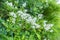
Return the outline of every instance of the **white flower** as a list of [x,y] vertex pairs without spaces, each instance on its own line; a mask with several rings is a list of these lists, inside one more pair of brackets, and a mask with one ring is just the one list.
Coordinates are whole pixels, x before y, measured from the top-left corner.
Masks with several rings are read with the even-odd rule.
[[17,17],[15,13],[14,12],[10,12],[10,16],[11,16],[15,18]]
[[52,29],[50,28],[54,25],[52,24],[46,24],[46,26],[44,27],[46,31],[50,29]]
[[27,12],[27,9],[25,9],[24,12]]
[[46,20],[43,22],[45,28],[47,21]]
[[9,6],[13,6],[12,2],[8,2],[7,0],[6,4]]
[[32,24],[34,24],[36,22],[37,18],[32,18],[31,16],[27,18],[26,21]]
[[47,40],[45,37],[44,40]]
[[16,0],[15,3],[19,3],[19,0]]
[[27,18],[26,21],[32,23],[30,24],[34,24],[36,22],[37,18],[32,18],[31,16]]
[[19,16],[23,14],[23,12],[19,10],[18,12],[17,12]]
[[22,11],[18,11],[18,15],[23,19],[27,19],[32,16],[29,15],[29,14],[21,12]]
[[43,18],[43,14],[38,14],[38,18],[41,19]]
[[28,17],[26,13],[24,14],[22,14],[21,17],[23,19],[27,19],[27,17]]
[[36,28],[40,28],[40,25],[36,24],[36,26],[35,24]]
[[31,27],[35,29],[35,26],[31,26]]
[[24,7],[26,7],[26,2],[21,5]]
[[19,9],[16,7],[15,5],[15,9]]
[[32,16],[31,15],[26,13],[26,15],[28,18]]
[[60,0],[57,0],[57,4],[60,4]]
[[44,24],[45,23],[48,21],[44,20]]
[[50,30],[50,32],[53,32],[53,30]]
[[48,0],[45,1],[48,2]]
[[35,16],[33,19],[33,22],[36,22],[37,20],[37,18]]
[[23,19],[24,19],[29,23],[31,23],[34,22],[32,23],[36,22],[37,18],[36,17],[32,18],[33,17],[29,14],[25,13],[21,11],[19,11],[17,12],[19,16]]
[[29,17],[25,20],[30,23],[33,22],[32,17]]
[[22,25],[23,24],[19,24],[20,28]]
[[23,13],[23,12],[19,10],[17,13]]
[[10,3],[8,3],[9,6],[13,6],[11,1]]
[[20,17],[25,20],[26,20],[27,23],[31,23],[32,26],[30,27],[35,28],[40,28],[40,25],[38,24],[36,24],[37,18],[35,16],[34,19],[31,15],[21,11],[19,11],[17,12]]
[[46,31],[50,29],[52,29],[50,28],[54,25],[52,24],[47,24],[47,23],[46,19],[43,23],[44,23],[44,28]]
[[33,27],[38,28],[40,28],[40,25],[35,23],[31,25],[33,25]]
[[14,18],[12,18],[12,23],[16,24],[15,23],[16,19]]
[[6,20],[9,21],[9,19]]

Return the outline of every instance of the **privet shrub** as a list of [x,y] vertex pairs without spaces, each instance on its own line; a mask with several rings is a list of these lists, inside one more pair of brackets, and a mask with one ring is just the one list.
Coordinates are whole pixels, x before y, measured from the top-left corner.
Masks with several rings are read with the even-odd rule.
[[0,0],[0,40],[60,40],[60,33],[59,35],[60,29],[60,24],[59,26],[60,22],[60,5],[58,4],[57,4],[56,0]]

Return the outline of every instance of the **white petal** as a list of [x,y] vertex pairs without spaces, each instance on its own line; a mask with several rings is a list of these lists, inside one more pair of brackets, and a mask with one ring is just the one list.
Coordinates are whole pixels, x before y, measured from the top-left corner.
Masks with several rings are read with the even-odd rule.
[[26,7],[26,2],[21,5],[24,7]]
[[60,4],[60,0],[57,0],[57,4]]
[[50,32],[53,32],[53,30],[50,30]]

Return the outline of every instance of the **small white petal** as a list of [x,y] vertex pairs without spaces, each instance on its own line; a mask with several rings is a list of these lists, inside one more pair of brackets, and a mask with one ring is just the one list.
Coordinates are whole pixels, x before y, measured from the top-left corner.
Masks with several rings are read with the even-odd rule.
[[26,2],[21,5],[24,7],[26,7]]
[[45,1],[48,2],[48,0]]
[[27,12],[27,9],[25,9],[24,12]]
[[15,9],[18,9],[16,6]]
[[37,23],[36,28],[40,28],[40,24],[39,26]]
[[7,21],[9,21],[8,19]]
[[43,14],[38,14],[38,18],[41,19],[43,18]]
[[23,12],[21,11],[19,11],[17,12],[19,16],[23,14]]
[[50,30],[50,32],[53,32],[53,30]]
[[33,17],[28,17],[26,20],[26,21],[31,23],[33,21],[32,18]]
[[7,0],[6,4],[9,6],[13,6],[12,2],[8,2]]
[[52,29],[50,28],[54,25],[52,24],[47,24],[44,26],[45,30],[47,30]]
[[10,16],[11,16],[15,18],[17,17],[15,13],[14,12],[10,12]]
[[44,40],[47,40],[45,37]]
[[60,4],[60,0],[57,0],[57,4]]
[[12,18],[12,23],[16,24],[15,23],[16,19],[14,18]]
[[43,23],[44,25],[43,26],[45,27],[47,22],[45,19]]
[[30,26],[33,28],[35,28],[35,26]]
[[35,28],[40,28],[40,25],[35,23],[31,25],[35,26]]

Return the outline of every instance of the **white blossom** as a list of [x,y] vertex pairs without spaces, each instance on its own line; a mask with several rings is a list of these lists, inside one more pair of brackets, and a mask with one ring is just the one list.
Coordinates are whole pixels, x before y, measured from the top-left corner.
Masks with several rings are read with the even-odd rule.
[[15,13],[14,12],[10,12],[10,16],[11,16],[15,18],[17,17]]
[[45,19],[43,23],[44,25],[43,26],[45,27],[47,22]]
[[43,25],[45,30],[48,31],[46,30],[52,29],[50,28],[54,25],[52,24],[47,24],[47,23],[46,19],[43,23],[45,25]]
[[47,40],[45,37],[44,40]]
[[50,39],[44,38],[44,40],[48,40]]
[[44,26],[45,30],[47,30],[52,29],[50,28],[54,25],[52,24],[46,24],[45,28]]
[[15,3],[19,3],[19,0],[16,0]]
[[50,32],[53,32],[53,30],[50,30]]
[[26,21],[32,23],[30,24],[34,24],[36,22],[37,18],[35,17],[36,18],[32,18],[31,16],[27,18]]
[[19,11],[17,12],[19,16],[23,14],[23,12],[21,11]]
[[31,26],[31,27],[35,29],[35,26]]
[[48,21],[44,20],[44,24],[45,23]]
[[27,19],[29,15],[25,13],[21,15],[22,20],[23,19]]
[[29,19],[27,18],[32,17],[30,15],[24,12],[20,11],[17,12],[19,16],[23,19]]
[[45,1],[48,2],[48,0]]
[[32,28],[40,28],[40,25],[35,23],[33,25],[32,23]]
[[40,28],[40,25],[39,24],[35,24],[36,28]]
[[19,26],[22,26],[22,24],[19,24]]
[[43,18],[43,14],[38,14],[38,18],[41,19]]
[[57,4],[60,4],[60,0],[57,0]]
[[7,0],[6,4],[9,6],[13,6],[12,2],[8,2]]
[[27,12],[29,10],[25,9],[24,12]]
[[17,13],[23,13],[23,12],[19,10]]
[[26,7],[26,2],[21,5],[24,7]]
[[25,20],[30,23],[33,22],[32,17],[29,17]]
[[16,9],[18,9],[16,5],[15,8]]
[[33,22],[36,22],[37,20],[37,18],[35,16],[33,19]]
[[9,19],[6,20],[9,21]]
[[17,12],[21,18],[26,20],[27,23],[31,23],[33,29],[34,28],[40,28],[40,25],[38,24],[36,24],[37,18],[36,17],[32,17],[30,14],[20,11]]
[[15,23],[16,19],[14,18],[12,18],[12,23],[16,24]]

